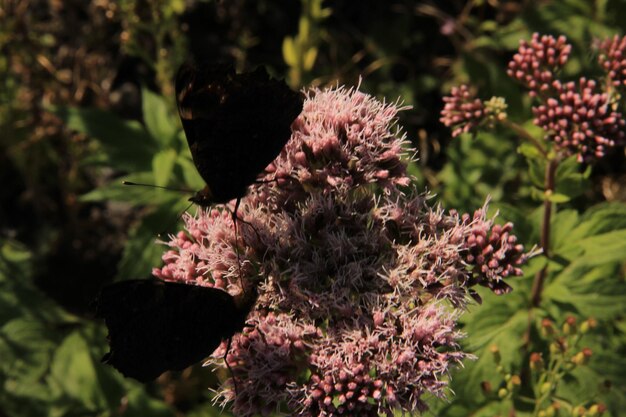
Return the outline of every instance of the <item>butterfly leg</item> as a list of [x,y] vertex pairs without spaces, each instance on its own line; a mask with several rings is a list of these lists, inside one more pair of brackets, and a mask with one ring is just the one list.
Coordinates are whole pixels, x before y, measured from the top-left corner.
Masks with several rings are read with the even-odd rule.
[[239,392],[237,382],[234,373],[228,362],[227,357],[230,350],[231,345],[232,337],[228,338],[226,349],[223,358],[224,362],[231,376],[235,393],[235,400]]

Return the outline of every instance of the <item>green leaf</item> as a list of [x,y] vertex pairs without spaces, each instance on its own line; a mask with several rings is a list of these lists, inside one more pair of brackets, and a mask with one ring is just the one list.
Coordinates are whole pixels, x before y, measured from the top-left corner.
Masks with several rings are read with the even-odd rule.
[[89,351],[89,346],[81,335],[79,331],[75,331],[68,336],[59,347],[55,353],[51,368],[51,375],[62,388],[65,393],[77,400],[88,409],[95,410],[107,408],[107,402],[98,383],[97,373],[94,362]]
[[175,172],[183,178],[185,183],[193,190],[198,190],[203,189],[205,185],[204,181],[198,172],[192,160],[190,155],[179,154],[176,163]]
[[585,172],[579,172],[581,168],[580,164],[577,161],[576,156],[571,156],[560,163],[557,168],[555,175],[555,192],[566,195],[570,197],[575,197],[584,193],[589,187],[588,177],[590,172],[588,168]]
[[554,212],[550,223],[551,235],[551,240],[550,245],[553,252],[557,252],[563,256],[563,252],[559,248],[566,246],[571,243],[572,235],[571,237],[571,232],[579,223],[579,214],[574,210],[563,210],[558,213]]
[[163,147],[172,147],[179,130],[177,119],[170,111],[166,101],[163,97],[152,92],[145,86],[142,90],[142,102],[143,118],[147,129],[151,136]]
[[547,194],[547,199],[553,203],[560,204],[558,203],[563,203],[567,202],[571,200],[570,196],[563,194],[557,193]]
[[89,109],[62,107],[53,110],[59,117],[64,120],[69,128],[86,134],[93,138],[97,139],[102,146],[106,154],[108,164],[118,169],[129,171],[146,171],[150,169],[152,156],[157,150],[156,144],[150,135],[139,123],[132,121],[124,121],[112,113],[96,109]]
[[21,317],[8,322],[0,328],[0,352],[3,359],[0,364],[0,373],[9,380],[19,381],[19,384],[31,384],[36,382],[46,373],[55,344],[54,334],[46,327],[45,323],[32,318],[25,318]]
[[154,157],[152,162],[155,184],[159,186],[166,186],[171,179],[174,166],[177,159],[177,153],[172,149],[166,149],[157,153]]
[[157,243],[159,233],[175,233],[177,217],[182,210],[189,206],[187,199],[177,199],[160,205],[153,211],[142,218],[132,229],[129,234],[129,239],[124,249],[123,255],[118,267],[118,278],[123,279],[131,279],[149,276],[153,267],[157,267],[162,264],[161,257],[167,246]]
[[129,391],[127,397],[128,397],[127,408],[124,413],[124,417],[144,417],[148,416],[153,417],[174,417],[174,413],[163,401],[153,398],[146,394],[146,391],[140,386]]
[[[623,248],[620,241],[622,234],[607,235],[602,238],[587,240],[588,238],[609,233],[616,233],[620,230],[626,230],[626,205],[622,203],[608,203],[595,206],[587,210],[581,217],[573,210],[562,211],[554,216],[551,226],[553,233],[552,246],[555,253],[568,259],[573,260],[580,256],[584,249],[592,258],[596,252],[599,257],[594,262],[608,262],[609,257],[618,259]],[[610,248],[613,253],[604,253]]]
[[529,174],[532,184],[539,188],[543,190],[545,187],[545,176],[546,162],[541,159],[528,159],[529,170]]
[[523,343],[523,335],[528,325],[528,312],[525,308],[527,302],[524,291],[515,291],[505,296],[496,296],[484,289],[479,289],[483,300],[482,306],[476,306],[476,311],[471,311],[462,317],[464,325],[463,331],[467,333],[467,340],[463,343],[465,350],[479,356],[477,361],[464,361],[465,368],[459,370],[453,375],[451,389],[460,397],[469,403],[472,408],[484,403],[487,399],[481,389],[481,382],[486,381],[498,381],[501,377],[496,369],[493,357],[488,348],[492,345],[496,345],[500,349],[502,365],[506,368],[521,361],[521,347]]
[[517,151],[528,159],[533,160],[542,159],[542,155],[540,151],[532,144],[527,142],[523,142],[518,148]]
[[588,266],[583,262],[575,262],[563,270],[555,276],[548,276],[542,295],[543,302],[542,306],[553,314],[564,315],[566,310],[577,313],[584,317],[590,317],[610,319],[626,312],[626,284],[619,277],[619,265]]

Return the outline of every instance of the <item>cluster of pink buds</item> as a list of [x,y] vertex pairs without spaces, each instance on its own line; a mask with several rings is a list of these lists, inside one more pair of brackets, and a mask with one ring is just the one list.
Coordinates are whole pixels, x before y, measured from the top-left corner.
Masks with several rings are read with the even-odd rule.
[[[564,156],[577,155],[578,162],[591,162],[603,157],[609,148],[624,144],[626,138],[624,130],[626,123],[622,115],[616,108],[615,96],[609,91],[602,91],[597,81],[580,78],[578,82],[563,82],[556,76],[567,62],[572,49],[564,36],[554,37],[535,33],[530,41],[520,40],[520,47],[508,65],[508,75],[522,83],[539,103],[533,107],[534,123],[546,132],[545,139],[553,143],[556,150]],[[504,111],[493,107],[494,99],[484,103],[471,94],[467,86],[463,85],[452,89],[451,95],[444,98],[445,105],[441,113],[441,120],[445,125],[453,128],[452,137],[465,132],[475,132],[478,127],[488,126],[506,118]],[[609,85],[620,88],[626,85],[626,37],[616,37],[600,43],[599,63],[607,74]]]
[[445,126],[453,128],[451,136],[455,137],[461,134],[470,132],[475,133],[485,118],[485,107],[482,101],[472,93],[467,85],[461,85],[452,88],[450,95],[443,98],[445,104],[441,114],[440,120]]
[[470,233],[466,238],[466,247],[465,260],[478,272],[475,276],[476,283],[487,287],[499,295],[510,292],[511,288],[503,279],[513,276],[521,276],[523,272],[520,267],[527,259],[529,254],[524,253],[524,247],[517,242],[517,237],[511,233],[513,226],[512,222],[504,225],[493,224],[493,221],[487,219],[484,208],[474,211],[473,219],[469,214],[463,214],[462,219],[465,224],[471,225]]
[[533,97],[550,93],[553,87],[553,83],[555,80],[555,73],[563,67],[568,60],[571,49],[571,45],[567,44],[565,36],[561,36],[557,39],[551,36],[547,35],[540,36],[538,33],[534,33],[530,42],[522,40],[517,53],[509,63],[507,73],[512,78],[516,79],[529,89],[529,94]]
[[598,59],[601,66],[606,73],[609,80],[612,85],[618,88],[626,87],[626,36],[622,37],[615,35],[614,37],[604,40],[601,44],[599,48],[600,53]]
[[581,78],[578,83],[571,82],[563,84],[558,84],[558,93],[555,97],[547,99],[543,104],[533,107],[534,123],[544,129],[548,134],[548,138],[553,141],[558,148],[569,154],[577,154],[579,161],[588,161],[603,157],[607,149],[623,142],[625,137],[624,128],[626,124],[621,114],[613,110],[610,104],[609,94],[599,92],[595,81]]
[[[162,268],[155,269],[153,274],[164,279],[223,288],[234,296],[242,294],[241,284],[257,286],[258,300],[242,333],[234,336],[226,359],[234,378],[217,390],[217,401],[232,402],[232,411],[239,416],[267,415],[278,410],[300,417],[341,416],[374,417],[427,410],[424,395],[445,397],[449,370],[471,355],[461,349],[457,320],[470,299],[472,285],[481,284],[501,293],[506,278],[517,274],[525,258],[508,225],[495,227],[481,212],[472,219],[428,205],[428,195],[408,195],[400,189],[411,183],[406,173],[407,144],[396,120],[400,105],[382,102],[357,90],[341,88],[309,90],[301,114],[292,126],[292,138],[266,172],[265,182],[253,185],[239,207],[238,237],[229,212],[212,209],[185,216],[186,231],[171,237]],[[223,366],[224,343],[209,362],[214,366]]]

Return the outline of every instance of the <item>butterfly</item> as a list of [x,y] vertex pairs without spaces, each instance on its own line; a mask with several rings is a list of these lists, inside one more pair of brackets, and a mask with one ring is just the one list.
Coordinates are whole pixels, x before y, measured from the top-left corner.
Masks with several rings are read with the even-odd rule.
[[[284,82],[271,79],[263,67],[248,73],[237,74],[232,68],[221,66],[213,67],[184,64],[178,72],[175,84],[178,109],[194,164],[207,185],[189,200],[204,207],[237,199],[236,208],[249,187],[269,163],[277,156],[291,136],[291,125],[302,110],[303,100],[300,94],[291,90]],[[105,286],[96,302],[96,316],[103,318],[109,330],[110,351],[103,357],[103,361],[113,366],[126,376],[145,382],[154,379],[167,370],[181,370],[201,360],[215,350],[222,340],[228,339],[243,329],[246,318],[256,299],[255,290],[237,299],[220,289],[154,280],[129,280]]]
[[103,318],[109,330],[108,338],[110,350],[101,361],[114,367],[126,377],[131,377],[141,382],[147,382],[155,379],[164,372],[170,370],[181,370],[202,360],[217,348],[222,340],[228,339],[243,329],[248,314],[256,299],[255,291],[238,300],[220,289],[156,280],[126,280],[106,286],[102,290],[97,301],[96,316]]
[[258,176],[268,164],[274,160],[291,136],[291,124],[302,111],[303,99],[301,94],[292,90],[282,81],[271,79],[264,68],[260,67],[252,72],[238,74],[231,68],[222,66],[210,67],[184,64],[178,72],[175,85],[179,113],[195,166],[207,185],[189,200],[201,206],[223,203],[243,197],[248,186],[255,182]]

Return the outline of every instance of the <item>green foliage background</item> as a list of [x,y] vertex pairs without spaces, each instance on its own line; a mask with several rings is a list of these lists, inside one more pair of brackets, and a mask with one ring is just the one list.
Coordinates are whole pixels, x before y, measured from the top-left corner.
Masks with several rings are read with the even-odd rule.
[[[90,304],[101,286],[114,280],[147,277],[159,261],[164,248],[154,244],[157,232],[177,230],[172,222],[187,205],[188,195],[166,190],[121,186],[122,179],[194,191],[202,188],[176,114],[172,81],[176,68],[188,57],[232,63],[241,71],[263,64],[295,88],[313,85],[356,84],[364,91],[392,101],[398,97],[413,108],[403,113],[401,123],[418,151],[419,161],[410,167],[418,190],[432,190],[445,207],[470,212],[482,205],[488,195],[504,221],[514,221],[516,234],[528,249],[539,242],[544,162],[506,128],[453,140],[438,120],[444,94],[461,81],[473,84],[485,100],[494,95],[507,97],[509,118],[541,137],[531,123],[530,100],[506,74],[506,65],[520,42],[535,32],[566,36],[575,49],[562,77],[598,76],[592,45],[599,39],[625,32],[626,4],[621,0],[505,1],[493,0],[429,2],[408,0],[348,2],[311,0],[211,1],[156,0],[78,1],[9,0],[0,5],[0,182],[0,416],[210,416],[222,413],[210,405],[209,387],[222,377],[196,367],[145,386],[124,378],[98,361],[106,350],[106,329],[92,318]],[[532,383],[524,384],[519,394],[502,398],[483,388],[486,381],[497,387],[502,377],[488,348],[497,344],[505,373],[524,375],[530,351],[549,352],[536,324],[545,317],[560,325],[569,316],[597,319],[599,326],[580,341],[595,352],[589,365],[569,371],[553,396],[568,405],[604,403],[615,417],[626,408],[626,288],[624,283],[626,251],[626,167],[622,151],[584,172],[572,158],[559,166],[552,220],[551,258],[535,257],[525,269],[525,276],[509,281],[516,291],[502,298],[482,292],[483,305],[472,307],[463,320],[467,348],[479,358],[453,374],[449,402],[432,399],[433,415],[447,416],[539,415],[524,398],[537,398]],[[533,275],[546,266],[548,273],[540,307],[529,304]],[[530,330],[531,347],[523,341]]]

